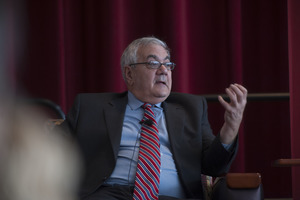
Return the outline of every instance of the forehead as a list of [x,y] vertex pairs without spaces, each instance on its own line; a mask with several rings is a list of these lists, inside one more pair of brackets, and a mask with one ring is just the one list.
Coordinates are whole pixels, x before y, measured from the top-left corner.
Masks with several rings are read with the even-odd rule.
[[169,59],[169,56],[166,49],[160,45],[156,44],[149,44],[145,46],[142,46],[138,49],[137,53],[138,59],[143,59],[154,58],[160,60],[164,60]]

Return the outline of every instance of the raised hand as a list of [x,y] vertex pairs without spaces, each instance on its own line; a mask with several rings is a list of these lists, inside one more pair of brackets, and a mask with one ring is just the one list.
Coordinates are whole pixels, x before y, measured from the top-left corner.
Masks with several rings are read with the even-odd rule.
[[235,84],[231,84],[225,91],[230,99],[229,103],[224,100],[220,95],[218,99],[221,104],[225,109],[224,119],[225,121],[220,132],[220,134],[221,142],[225,144],[230,144],[235,138],[238,132],[239,127],[243,117],[243,113],[247,102],[247,89],[242,86],[243,85]]

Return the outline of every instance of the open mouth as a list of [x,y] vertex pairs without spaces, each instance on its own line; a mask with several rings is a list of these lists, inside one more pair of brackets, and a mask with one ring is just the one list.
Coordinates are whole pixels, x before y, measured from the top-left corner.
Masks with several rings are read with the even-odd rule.
[[157,84],[162,84],[166,85],[166,82],[162,81],[156,81]]

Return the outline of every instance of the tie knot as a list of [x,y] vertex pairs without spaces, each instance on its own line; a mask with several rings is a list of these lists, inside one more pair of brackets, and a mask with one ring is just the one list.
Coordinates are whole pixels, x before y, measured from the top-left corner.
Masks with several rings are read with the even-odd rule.
[[145,109],[147,108],[151,109],[152,105],[149,103],[145,103],[141,106]]

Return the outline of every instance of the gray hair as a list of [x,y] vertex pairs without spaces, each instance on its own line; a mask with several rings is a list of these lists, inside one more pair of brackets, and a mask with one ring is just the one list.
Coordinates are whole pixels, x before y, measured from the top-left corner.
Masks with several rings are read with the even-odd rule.
[[121,69],[124,80],[125,80],[124,67],[130,65],[128,64],[136,63],[137,61],[137,52],[140,47],[144,47],[150,44],[156,44],[161,46],[166,50],[169,57],[170,57],[170,50],[166,43],[163,41],[155,37],[145,37],[134,40],[132,43],[131,42],[128,46],[124,51],[121,57]]

